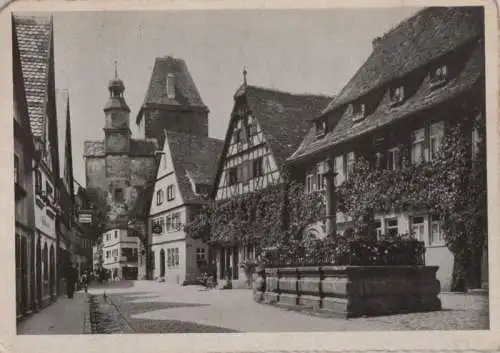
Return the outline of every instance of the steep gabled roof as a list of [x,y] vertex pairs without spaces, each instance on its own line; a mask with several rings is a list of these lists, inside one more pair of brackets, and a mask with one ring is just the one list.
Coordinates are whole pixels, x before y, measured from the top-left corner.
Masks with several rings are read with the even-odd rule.
[[27,102],[32,134],[36,137],[42,137],[44,134],[45,104],[47,96],[48,78],[50,62],[50,51],[52,31],[52,19],[43,17],[34,17],[14,16],[13,20],[19,48]]
[[308,131],[311,125],[311,119],[318,115],[333,97],[319,95],[301,94],[295,94],[264,88],[253,86],[246,86],[245,91],[248,106],[252,114],[257,120],[269,144],[278,167],[281,167],[283,163],[296,149]]
[[449,52],[482,34],[484,30],[484,9],[480,6],[475,7],[430,7],[422,10],[412,17],[402,22],[382,37],[374,39],[374,50],[365,62],[338,95],[325,109],[324,113],[331,111],[340,106],[354,100],[372,90],[383,85],[397,77],[401,77],[412,71]]
[[[153,69],[148,89],[141,110],[137,116],[136,123],[139,124],[142,117],[142,108],[149,105],[179,106],[186,107],[195,107],[204,109],[208,109],[203,102],[194,81],[191,76],[184,60],[169,56],[161,58],[156,58]],[[169,98],[167,94],[167,77],[169,74],[173,75],[175,91],[175,98]]]
[[[23,140],[30,153],[34,153],[35,149],[28,111],[25,88],[21,65],[21,60],[18,41],[13,18],[12,20],[12,44],[13,66],[13,83],[14,99],[20,109],[19,114],[19,125],[21,128],[21,135],[23,136]],[[16,130],[16,123],[14,119],[14,127]]]
[[[296,161],[306,156],[324,151],[331,147],[388,125],[398,120],[459,96],[481,84],[484,74],[484,44],[482,40],[482,9],[466,7],[464,8],[430,8],[423,10],[385,35],[372,54],[344,88],[338,98],[334,99],[324,113],[327,117],[332,110],[338,111],[339,118],[335,118],[334,126],[323,138],[316,139],[314,125],[288,161]],[[342,107],[366,93],[377,89],[383,90],[383,96],[374,111],[360,122],[354,123],[351,115]],[[402,79],[416,73],[418,69],[422,69],[420,84],[417,90],[398,107],[392,108],[388,91],[389,84],[396,79]],[[444,86],[434,89],[426,75],[432,64],[449,56],[452,64],[461,68]]]
[[180,191],[182,195],[185,203],[203,200],[201,195],[197,195],[193,190],[192,183],[199,184],[211,187],[212,186],[224,142],[222,140],[211,138],[180,133],[170,131],[166,131],[166,143],[168,143]]

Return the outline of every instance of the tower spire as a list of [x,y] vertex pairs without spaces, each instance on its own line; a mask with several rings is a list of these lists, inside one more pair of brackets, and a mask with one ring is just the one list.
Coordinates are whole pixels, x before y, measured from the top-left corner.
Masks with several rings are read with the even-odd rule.
[[119,78],[118,77],[117,70],[117,60],[114,61],[115,71],[115,79]]
[[74,187],[73,183],[74,179],[73,172],[72,146],[71,131],[70,103],[69,95],[69,91],[66,90],[66,114],[65,149],[64,176],[64,180],[68,189],[70,196],[72,210],[74,203]]
[[246,66],[244,66],[243,69],[243,83],[246,88],[247,85],[247,73]]

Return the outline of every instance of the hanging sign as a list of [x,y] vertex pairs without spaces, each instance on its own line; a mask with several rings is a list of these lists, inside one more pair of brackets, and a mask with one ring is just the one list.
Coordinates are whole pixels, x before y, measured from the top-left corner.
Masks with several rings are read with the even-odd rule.
[[79,223],[84,224],[91,224],[92,222],[92,215],[91,211],[80,211],[79,214]]
[[152,229],[153,233],[158,234],[162,233],[162,226],[160,224],[157,224],[153,225]]

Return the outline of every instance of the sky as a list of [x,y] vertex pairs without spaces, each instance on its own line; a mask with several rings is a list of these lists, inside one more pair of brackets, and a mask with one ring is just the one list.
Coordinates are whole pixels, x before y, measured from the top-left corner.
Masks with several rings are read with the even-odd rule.
[[[83,141],[103,139],[104,116],[103,109],[108,97],[107,84],[114,75],[114,61],[118,61],[118,74],[126,86],[125,98],[131,110],[130,122],[134,138],[142,138],[135,127],[135,119],[146,94],[155,58],[169,55],[184,59],[203,100],[209,109],[209,136],[224,139],[233,103],[233,94],[243,80],[242,70],[246,66],[248,84],[277,89],[294,93],[313,93],[333,96],[338,93],[364,62],[371,52],[373,38],[382,35],[403,20],[413,15],[419,8],[401,8],[309,10],[243,10],[120,12],[61,12],[53,13],[56,89],[68,90],[70,99],[74,173],[77,183],[85,184]],[[59,122],[61,160],[64,152],[65,121]]]

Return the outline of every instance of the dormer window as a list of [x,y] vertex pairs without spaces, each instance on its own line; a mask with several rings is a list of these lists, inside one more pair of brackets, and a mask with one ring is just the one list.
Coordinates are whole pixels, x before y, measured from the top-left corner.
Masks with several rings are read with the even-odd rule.
[[365,118],[366,112],[365,104],[363,103],[353,103],[352,106],[353,117],[353,121],[356,122]]
[[316,121],[316,136],[317,138],[322,137],[325,135],[326,135],[327,129],[327,123],[325,119],[320,119]]
[[390,91],[391,106],[393,106],[398,105],[403,103],[405,98],[404,86],[397,86],[399,87],[392,88]]
[[166,87],[167,97],[170,99],[175,99],[175,78],[173,74],[169,73],[168,75],[167,73]]
[[447,65],[443,64],[436,67],[432,70],[430,74],[430,78],[431,84],[433,87],[438,86],[444,83],[448,80],[448,69]]

